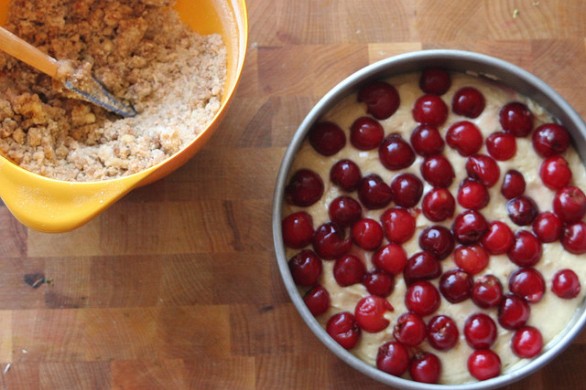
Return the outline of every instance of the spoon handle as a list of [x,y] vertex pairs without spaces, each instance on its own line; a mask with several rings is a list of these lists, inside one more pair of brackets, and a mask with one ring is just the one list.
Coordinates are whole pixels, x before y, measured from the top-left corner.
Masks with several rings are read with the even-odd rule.
[[59,64],[57,60],[13,34],[9,31],[2,27],[0,27],[0,49],[10,55],[24,62],[38,70],[54,78],[57,78]]

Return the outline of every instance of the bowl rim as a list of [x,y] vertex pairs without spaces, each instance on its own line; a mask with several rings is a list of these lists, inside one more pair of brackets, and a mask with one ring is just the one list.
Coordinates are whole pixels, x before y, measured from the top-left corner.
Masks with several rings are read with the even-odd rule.
[[[333,353],[344,362],[365,375],[384,384],[404,389],[412,389],[437,390],[441,389],[474,390],[498,388],[515,382],[537,371],[550,362],[570,345],[586,326],[586,301],[582,301],[568,326],[546,346],[539,356],[521,364],[516,364],[514,369],[489,380],[459,384],[425,384],[387,374],[361,360],[335,342],[311,313],[305,304],[290,273],[281,231],[282,209],[286,180],[295,156],[312,124],[344,97],[356,89],[359,84],[371,79],[378,79],[406,72],[405,68],[417,69],[416,64],[421,68],[427,63],[438,63],[454,69],[454,64],[459,63],[465,67],[459,70],[466,72],[465,68],[475,64],[482,68],[480,75],[504,81],[510,75],[515,85],[515,80],[522,84],[512,87],[520,92],[528,95],[539,94],[538,103],[543,104],[552,115],[564,123],[573,136],[575,146],[582,160],[586,162],[586,125],[578,113],[552,88],[538,77],[518,66],[496,57],[469,51],[445,49],[410,52],[386,58],[366,66],[347,77],[331,89],[316,103],[303,120],[294,134],[280,164],[273,197],[272,224],[274,243],[279,270],[287,292],[301,317],[317,338]],[[498,76],[490,71],[497,70]]]

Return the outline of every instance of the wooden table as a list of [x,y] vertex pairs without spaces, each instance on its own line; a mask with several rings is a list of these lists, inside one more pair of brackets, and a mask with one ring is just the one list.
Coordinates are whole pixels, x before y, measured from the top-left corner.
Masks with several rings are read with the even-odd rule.
[[[340,362],[316,339],[299,317],[283,287],[274,256],[271,227],[271,206],[274,183],[282,155],[303,116],[327,90],[356,70],[372,62],[398,53],[435,48],[467,49],[494,55],[526,68],[552,85],[582,114],[586,117],[586,3],[582,0],[455,0],[449,1],[413,0],[249,0],[250,34],[248,58],[239,91],[226,120],[208,145],[186,166],[160,182],[135,191],[87,225],[69,234],[50,235],[27,230],[11,216],[4,206],[0,209],[0,384],[7,389],[183,389],[326,389],[385,388]],[[585,387],[586,332],[569,349],[546,368],[510,388],[529,389],[575,389]]]

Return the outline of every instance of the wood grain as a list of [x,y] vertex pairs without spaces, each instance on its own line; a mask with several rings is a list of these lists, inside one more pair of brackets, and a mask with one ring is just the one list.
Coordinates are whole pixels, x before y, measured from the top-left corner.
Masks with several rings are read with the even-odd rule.
[[[387,388],[343,364],[316,339],[296,312],[280,280],[273,249],[271,223],[273,186],[283,154],[301,120],[324,93],[352,72],[372,62],[400,53],[433,48],[466,49],[497,56],[535,73],[561,93],[583,117],[586,113],[586,3],[581,0],[455,0],[448,2],[425,0],[295,0],[249,0],[250,44],[243,77],[230,112],[208,145],[180,170],[161,181],[133,192],[82,228],[67,234],[49,235],[27,230],[0,204],[0,389],[380,389]],[[582,368],[586,349],[586,332],[582,333],[570,348],[540,371],[507,389],[582,389],[586,374]]]

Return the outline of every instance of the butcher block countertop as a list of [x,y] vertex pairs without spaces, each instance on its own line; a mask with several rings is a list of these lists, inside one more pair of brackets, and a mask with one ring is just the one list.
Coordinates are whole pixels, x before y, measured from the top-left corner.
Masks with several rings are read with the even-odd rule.
[[[186,166],[157,183],[134,191],[87,225],[66,234],[44,234],[26,229],[0,205],[0,389],[387,389],[340,361],[311,333],[291,303],[279,275],[272,241],[271,212],[274,184],[281,159],[298,125],[313,105],[335,84],[369,63],[401,53],[435,48],[464,49],[494,55],[523,67],[549,83],[570,102],[582,116],[586,116],[586,2],[582,0],[449,0],[248,0],[250,32],[247,60],[238,92],[226,118],[210,142]],[[586,387],[586,332],[559,357],[540,371],[509,388],[516,389],[574,389]]]

